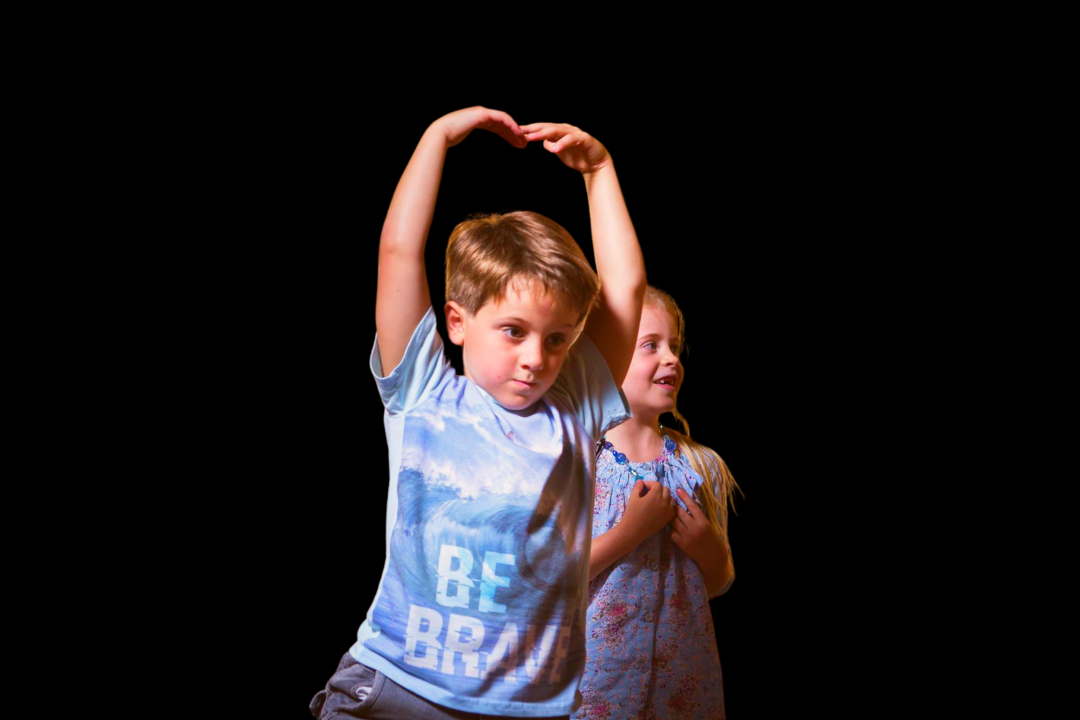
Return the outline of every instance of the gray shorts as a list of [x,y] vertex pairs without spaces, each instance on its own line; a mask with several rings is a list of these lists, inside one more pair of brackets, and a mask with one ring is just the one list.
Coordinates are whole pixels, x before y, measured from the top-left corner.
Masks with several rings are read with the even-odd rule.
[[[495,716],[464,712],[437,705],[396,684],[380,672],[361,664],[346,652],[326,687],[315,695],[309,706],[313,716],[319,720],[327,720],[355,718],[368,718],[376,720],[500,720]],[[549,720],[569,720],[569,716],[560,716]]]

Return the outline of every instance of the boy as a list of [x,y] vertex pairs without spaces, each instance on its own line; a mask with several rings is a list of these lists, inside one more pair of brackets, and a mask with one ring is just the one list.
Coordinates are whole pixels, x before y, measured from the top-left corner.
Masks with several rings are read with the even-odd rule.
[[[520,127],[507,114],[476,106],[441,117],[426,130],[395,191],[380,240],[375,343],[370,363],[384,403],[391,473],[387,512],[387,555],[378,591],[354,644],[327,685],[311,702],[313,716],[374,718],[565,717],[577,706],[577,687],[584,664],[584,621],[593,499],[594,443],[604,432],[630,416],[619,387],[632,358],[646,282],[642,257],[610,157],[602,144],[575,127],[543,123]],[[583,173],[588,193],[596,261],[602,285],[569,234],[557,224],[532,212],[469,219],[456,227],[447,248],[447,328],[451,341],[463,347],[465,377],[456,375],[444,356],[425,276],[423,254],[446,152],[477,128],[497,133],[518,149],[540,140],[567,165]]]

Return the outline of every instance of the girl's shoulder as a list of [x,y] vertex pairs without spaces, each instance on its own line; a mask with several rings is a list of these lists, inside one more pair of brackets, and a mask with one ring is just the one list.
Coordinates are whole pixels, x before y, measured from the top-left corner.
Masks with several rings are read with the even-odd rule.
[[734,507],[734,495],[741,491],[725,461],[718,452],[680,433],[675,432],[679,447],[679,454],[683,461],[701,481],[700,483],[704,493],[703,501],[717,509],[718,514],[726,517],[727,507]]
[[620,462],[618,455],[611,445],[602,438],[597,446],[596,467],[596,474],[598,478],[603,477],[609,479],[631,475],[631,463],[627,462]]
[[674,433],[678,447],[677,455],[683,463],[697,471],[699,469],[707,475],[722,474],[725,464],[719,453],[709,447],[678,433]]
[[704,479],[689,461],[683,452],[677,452],[671,460],[669,464],[669,472],[677,480],[682,480],[688,485],[696,490],[704,481]]

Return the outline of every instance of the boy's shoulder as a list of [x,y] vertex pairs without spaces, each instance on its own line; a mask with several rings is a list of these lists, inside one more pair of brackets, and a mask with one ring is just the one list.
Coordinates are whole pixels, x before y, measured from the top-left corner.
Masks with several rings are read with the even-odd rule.
[[377,332],[374,342],[369,364],[386,411],[391,416],[410,412],[430,398],[435,390],[458,377],[445,354],[442,339],[438,331],[433,307],[430,307],[415,327],[400,361],[390,373],[383,374]]

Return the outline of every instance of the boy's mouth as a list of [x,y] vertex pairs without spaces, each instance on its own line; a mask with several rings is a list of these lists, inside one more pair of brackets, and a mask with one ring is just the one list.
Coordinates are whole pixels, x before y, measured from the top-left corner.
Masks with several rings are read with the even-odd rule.
[[660,385],[666,387],[674,388],[676,381],[676,375],[669,375],[654,381],[654,384]]
[[514,379],[514,383],[519,387],[526,388],[531,388],[537,384],[534,382],[530,383],[522,380]]

